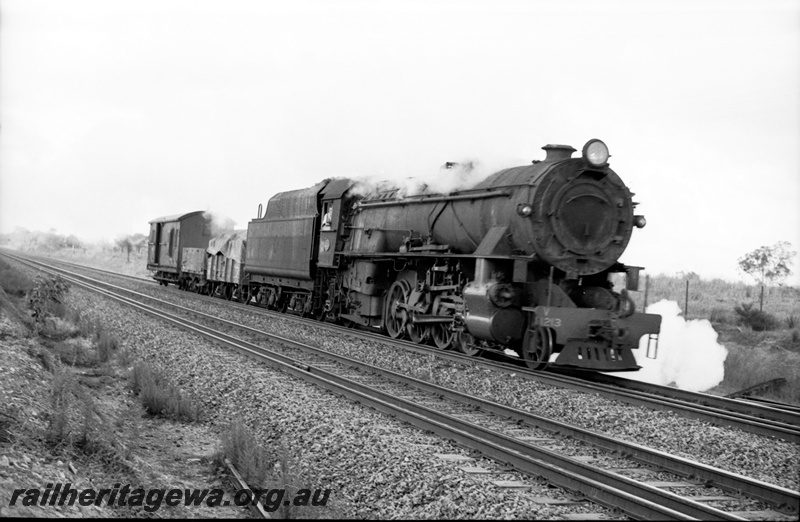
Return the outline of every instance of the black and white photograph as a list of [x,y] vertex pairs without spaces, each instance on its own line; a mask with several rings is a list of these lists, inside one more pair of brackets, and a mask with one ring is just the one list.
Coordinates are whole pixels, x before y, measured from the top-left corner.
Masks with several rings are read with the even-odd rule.
[[670,520],[794,521],[800,509],[800,1],[779,0],[0,0],[0,517],[83,518]]

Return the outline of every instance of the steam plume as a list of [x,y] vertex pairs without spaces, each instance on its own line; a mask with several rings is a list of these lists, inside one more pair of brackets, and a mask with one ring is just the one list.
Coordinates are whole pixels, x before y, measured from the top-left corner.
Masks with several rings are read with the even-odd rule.
[[216,236],[222,233],[231,231],[234,229],[235,223],[232,219],[216,211],[206,210],[203,214],[203,218],[210,221],[211,232],[212,236]]
[[419,176],[379,181],[368,178],[356,178],[357,185],[350,192],[359,195],[365,195],[381,191],[397,189],[396,197],[400,198],[424,194],[448,194],[456,191],[469,189],[484,179],[489,174],[475,161],[466,161],[461,163],[453,162],[447,162],[436,171],[427,172]]
[[657,358],[652,360],[646,357],[646,338],[634,352],[638,364],[643,368],[639,371],[624,375],[628,378],[661,385],[674,385],[681,389],[698,392],[705,391],[719,384],[724,379],[724,362],[728,353],[727,349],[717,342],[718,334],[713,328],[708,320],[687,320],[679,315],[681,310],[676,302],[663,300],[648,307],[647,312],[662,315],[662,321]]

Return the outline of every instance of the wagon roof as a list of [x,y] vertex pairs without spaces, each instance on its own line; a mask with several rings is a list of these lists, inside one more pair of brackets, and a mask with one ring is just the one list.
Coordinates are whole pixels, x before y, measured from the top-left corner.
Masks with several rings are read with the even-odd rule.
[[214,255],[221,253],[227,257],[236,260],[242,260],[244,255],[245,246],[246,242],[247,230],[235,230],[220,234],[210,240],[209,245],[206,250],[209,254]]
[[168,216],[156,218],[148,222],[151,224],[159,222],[170,222],[179,221],[199,214],[203,214],[205,211],[200,210],[187,213]]

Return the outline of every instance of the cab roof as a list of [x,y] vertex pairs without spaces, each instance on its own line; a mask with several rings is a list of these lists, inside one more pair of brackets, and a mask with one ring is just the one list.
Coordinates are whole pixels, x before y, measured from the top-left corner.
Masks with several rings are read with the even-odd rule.
[[195,211],[187,213],[167,216],[156,218],[148,222],[151,224],[153,223],[166,222],[170,222],[181,221],[185,219],[206,212],[201,210],[202,211]]

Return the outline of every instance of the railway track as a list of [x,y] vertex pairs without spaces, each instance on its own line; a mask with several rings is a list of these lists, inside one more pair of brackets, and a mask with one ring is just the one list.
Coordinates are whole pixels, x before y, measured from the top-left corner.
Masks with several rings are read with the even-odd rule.
[[468,356],[455,352],[444,352],[435,348],[417,345],[404,341],[391,340],[383,336],[355,330],[351,335],[422,353],[458,362],[468,362],[515,375],[520,378],[532,380],[561,388],[594,394],[630,404],[648,408],[673,412],[685,417],[701,420],[715,425],[733,427],[755,434],[777,438],[800,444],[800,410],[794,409],[789,405],[778,407],[774,404],[751,402],[698,393],[590,372],[534,372],[517,364],[511,364],[505,361],[489,361]]
[[800,414],[800,406],[791,404],[788,404],[763,398],[755,397],[745,397],[743,398],[734,399],[742,402],[760,404],[776,409],[795,413],[796,414]]
[[[769,507],[787,509],[787,517],[796,514],[800,498],[796,493],[633,444],[620,442],[604,436],[398,374],[297,342],[262,332],[183,307],[181,313],[201,317],[201,324],[123,296],[118,292],[137,293],[126,289],[109,290],[108,283],[81,281],[82,276],[61,274],[79,286],[105,286],[101,293],[294,374],[420,427],[445,436],[532,475],[545,477],[549,482],[580,493],[599,504],[620,509],[634,518],[683,519],[691,518],[740,520],[783,516]],[[212,321],[222,324],[224,329],[245,332],[257,342],[279,343],[287,348],[274,351],[202,324]],[[614,466],[604,470],[599,461],[614,462]],[[737,494],[750,498],[745,509]],[[138,293],[137,300],[159,300]],[[175,306],[162,301],[157,305],[162,308]],[[580,441],[581,451],[568,441]],[[664,473],[675,475],[665,479]]]
[[694,404],[699,408],[708,408],[712,411],[726,411],[740,415],[744,418],[756,418],[773,422],[777,427],[782,425],[790,429],[786,433],[791,435],[793,427],[800,426],[800,407],[767,400],[750,400],[734,399],[651,384],[606,374],[591,374],[584,377],[592,382],[606,384],[623,389],[662,398],[662,400],[678,403]]
[[[496,371],[511,373],[520,378],[532,380],[561,388],[599,395],[611,399],[656,410],[671,411],[687,418],[693,418],[720,426],[734,427],[750,433],[786,440],[793,443],[800,443],[800,408],[763,401],[749,401],[733,399],[650,384],[620,377],[590,372],[532,372],[512,358],[496,354],[493,360],[471,357],[455,351],[443,351],[434,347],[398,340],[360,329],[348,329],[347,334],[352,337],[380,343],[403,350],[434,356],[440,359],[462,363],[477,364]],[[303,324],[312,323],[314,327],[333,332],[341,332],[343,327],[328,323],[321,323],[289,314],[284,314],[238,303],[226,301],[224,305],[250,311],[258,310],[267,317],[279,317]],[[87,270],[140,283],[149,281],[141,278],[116,274],[112,272],[73,264],[60,262],[76,269]],[[194,294],[171,288],[173,294],[184,300]],[[202,302],[220,302],[207,296],[197,295]],[[153,283],[153,292],[162,295],[165,290]]]

